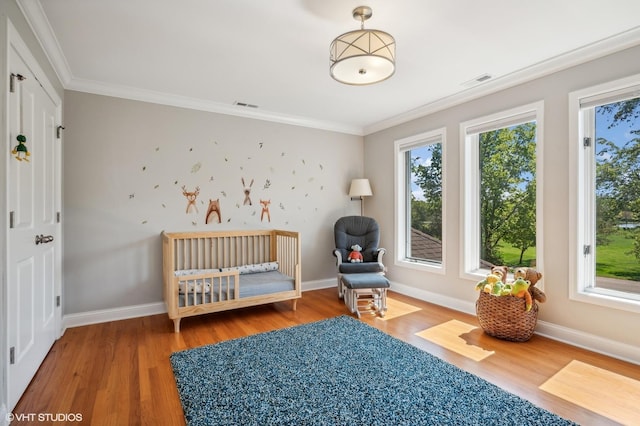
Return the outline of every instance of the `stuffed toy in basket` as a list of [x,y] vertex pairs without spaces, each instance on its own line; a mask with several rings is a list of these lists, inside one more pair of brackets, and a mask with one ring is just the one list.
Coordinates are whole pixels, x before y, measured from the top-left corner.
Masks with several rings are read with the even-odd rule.
[[481,292],[476,303],[477,318],[485,333],[494,337],[510,341],[523,342],[529,340],[533,334],[537,322],[538,308],[536,301],[541,302],[546,301],[546,295],[534,285],[541,279],[542,274],[531,268],[517,268],[514,272],[514,278],[513,282],[507,282],[507,267],[497,266],[492,268],[491,273],[476,285],[476,289]]

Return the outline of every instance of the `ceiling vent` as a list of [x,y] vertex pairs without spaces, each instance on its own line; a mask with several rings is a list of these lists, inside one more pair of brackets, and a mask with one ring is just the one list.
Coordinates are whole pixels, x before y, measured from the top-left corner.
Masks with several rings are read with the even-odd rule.
[[258,106],[254,104],[245,103],[245,102],[236,101],[232,104],[239,106],[250,108],[258,108]]
[[486,73],[481,75],[463,83],[462,82],[462,86],[467,87],[471,87],[484,82],[492,78],[492,76]]

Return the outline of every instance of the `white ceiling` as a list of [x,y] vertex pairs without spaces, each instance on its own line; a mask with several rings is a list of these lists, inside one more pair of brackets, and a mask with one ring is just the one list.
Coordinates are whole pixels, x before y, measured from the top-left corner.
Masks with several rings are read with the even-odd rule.
[[[457,0],[31,0],[17,0],[67,89],[110,95],[364,135],[459,102],[640,43],[640,0]],[[350,12],[358,5],[372,6],[373,16],[364,27],[385,30],[397,39],[396,75],[380,84],[357,87],[340,84],[329,76],[329,45],[334,37],[359,27]],[[464,84],[486,73],[493,77],[486,82],[474,85]],[[237,101],[260,106],[256,109],[232,105]]]

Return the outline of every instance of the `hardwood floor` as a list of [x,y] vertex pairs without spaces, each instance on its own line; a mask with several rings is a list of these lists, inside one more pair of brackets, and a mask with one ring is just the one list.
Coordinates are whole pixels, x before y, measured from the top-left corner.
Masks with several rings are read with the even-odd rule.
[[[14,410],[13,414],[46,413],[75,413],[82,416],[83,424],[112,425],[184,425],[184,418],[168,357],[172,352],[349,313],[346,307],[337,297],[335,288],[305,292],[294,313],[289,302],[183,319],[180,334],[173,333],[173,324],[165,314],[68,329],[54,345],[38,372]],[[527,343],[513,343],[491,338],[477,328],[461,336],[470,345],[476,345],[495,353],[479,362],[473,360],[420,337],[416,333],[454,319],[477,326],[476,317],[389,292],[392,300],[413,305],[421,310],[386,320],[363,314],[363,321],[460,367],[563,417],[585,425],[611,425],[617,422],[541,390],[539,386],[573,360],[593,365],[636,380],[640,380],[640,366],[618,360],[535,335]]]

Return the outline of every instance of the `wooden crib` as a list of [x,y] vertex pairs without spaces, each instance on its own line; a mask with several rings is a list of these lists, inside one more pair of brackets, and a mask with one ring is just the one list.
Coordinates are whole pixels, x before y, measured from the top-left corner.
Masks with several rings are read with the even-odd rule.
[[162,233],[163,257],[163,294],[169,318],[173,320],[175,332],[180,332],[180,320],[185,317],[288,300],[292,300],[292,309],[296,309],[297,299],[301,298],[301,254],[300,233],[278,230],[254,230],[250,231],[233,231]]

